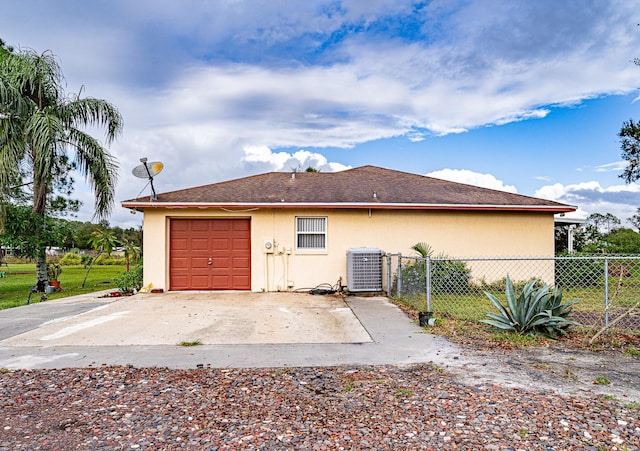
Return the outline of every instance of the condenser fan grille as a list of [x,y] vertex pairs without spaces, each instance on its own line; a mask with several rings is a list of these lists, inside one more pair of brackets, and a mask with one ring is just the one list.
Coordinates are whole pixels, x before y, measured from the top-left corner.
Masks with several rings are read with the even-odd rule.
[[348,250],[347,255],[347,287],[350,292],[382,292],[382,250],[374,248],[353,248]]

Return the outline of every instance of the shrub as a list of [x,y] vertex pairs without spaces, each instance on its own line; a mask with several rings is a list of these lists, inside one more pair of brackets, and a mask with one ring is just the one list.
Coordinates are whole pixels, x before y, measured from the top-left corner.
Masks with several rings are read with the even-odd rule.
[[8,264],[28,264],[35,263],[34,259],[29,257],[17,255],[11,255],[11,254],[5,256],[5,262]]
[[[471,277],[471,271],[468,267],[465,262],[447,259],[441,256],[436,259],[431,259],[431,290],[433,295],[444,294],[465,293],[469,288],[469,284]],[[419,293],[424,293],[426,289],[426,269],[427,265],[425,260],[418,260],[403,266],[401,270],[402,278],[402,293],[409,295]]]
[[[474,284],[474,289],[480,292],[489,291],[493,292],[496,291],[505,291],[507,286],[507,277],[490,282],[483,278],[481,280]],[[534,287],[537,288],[544,286],[544,283],[541,279],[531,278],[527,280],[511,281],[514,290],[519,291],[523,290],[527,283],[534,281]]]
[[60,264],[66,266],[78,265],[82,264],[82,258],[80,255],[73,253],[66,253],[59,261]]
[[468,290],[471,277],[471,271],[465,262],[461,261],[446,259],[446,257],[440,257],[433,260],[431,266],[432,272],[431,276],[432,290],[433,294],[450,293],[464,293]]
[[106,254],[103,254],[96,258],[96,259],[94,263],[96,265],[125,265],[125,261],[124,257],[114,256],[110,256]]
[[503,330],[511,331],[523,334],[531,332],[553,337],[566,334],[565,330],[569,325],[580,325],[567,319],[571,311],[570,307],[579,301],[571,301],[562,305],[562,293],[557,288],[553,290],[546,284],[539,288],[535,287],[537,280],[532,280],[527,283],[517,298],[511,280],[507,276],[505,289],[506,307],[491,293],[484,292],[500,313],[487,313],[489,320],[480,321]]
[[49,256],[49,254],[46,258],[46,262],[49,264],[50,263],[59,263],[61,257],[59,255],[55,255]]
[[114,282],[119,289],[120,293],[132,293],[139,290],[142,286],[143,280],[143,268],[141,265],[137,265],[132,271],[126,272],[120,274],[114,278]]

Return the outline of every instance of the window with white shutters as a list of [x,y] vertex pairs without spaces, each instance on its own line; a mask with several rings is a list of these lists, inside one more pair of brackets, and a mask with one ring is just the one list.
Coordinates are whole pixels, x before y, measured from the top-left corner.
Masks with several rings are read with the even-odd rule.
[[326,250],[327,236],[327,217],[296,217],[296,247],[300,250]]

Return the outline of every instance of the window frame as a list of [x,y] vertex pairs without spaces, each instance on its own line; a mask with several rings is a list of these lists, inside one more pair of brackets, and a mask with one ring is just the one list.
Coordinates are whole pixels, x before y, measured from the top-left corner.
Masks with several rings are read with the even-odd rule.
[[[295,216],[295,248],[297,253],[307,253],[312,254],[327,253],[328,249],[328,216]],[[304,232],[299,230],[299,219],[320,219],[323,221],[324,229],[322,232]],[[301,236],[318,235],[324,235],[324,247],[320,248],[313,247],[299,247],[299,237]]]

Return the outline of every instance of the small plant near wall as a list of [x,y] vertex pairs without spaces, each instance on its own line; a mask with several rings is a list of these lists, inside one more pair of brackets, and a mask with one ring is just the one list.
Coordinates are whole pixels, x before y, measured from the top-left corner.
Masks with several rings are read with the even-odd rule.
[[507,276],[505,293],[506,305],[502,305],[499,299],[492,294],[487,292],[485,294],[499,311],[499,313],[487,313],[489,319],[482,322],[500,329],[521,334],[533,333],[540,334],[553,338],[566,335],[566,329],[571,325],[580,325],[566,318],[572,312],[570,307],[579,301],[575,300],[562,304],[562,292],[556,288],[552,289],[546,284],[541,287],[536,287],[537,279],[529,281],[524,287],[519,296],[516,295],[511,279]]
[[126,272],[120,274],[114,278],[114,282],[119,290],[120,294],[128,294],[135,293],[141,289],[143,281],[143,266],[138,264],[132,271]]

